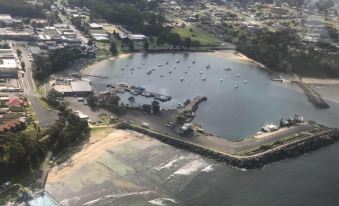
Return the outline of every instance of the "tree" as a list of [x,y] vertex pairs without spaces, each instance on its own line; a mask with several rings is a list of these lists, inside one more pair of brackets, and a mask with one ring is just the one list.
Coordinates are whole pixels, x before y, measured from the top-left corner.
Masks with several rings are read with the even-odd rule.
[[158,101],[155,100],[151,102],[153,103],[151,104],[153,113],[157,114],[158,113],[160,112],[160,105]]
[[19,57],[23,56],[22,55],[22,51],[19,49],[17,49],[16,52]]
[[133,41],[129,41],[128,48],[129,46],[129,50],[133,52],[135,48],[134,49],[134,45]]
[[21,62],[21,66],[23,71],[25,71],[25,63],[23,62]]
[[118,54],[117,48],[116,44],[112,41],[110,46],[110,50],[111,54],[115,56],[116,55]]
[[145,105],[142,105],[142,110],[147,113],[150,114],[152,112],[152,108],[151,105],[147,104],[143,104]]
[[148,50],[149,46],[149,44],[147,40],[146,39],[143,43],[143,46],[146,51]]
[[186,48],[190,48],[192,44],[191,38],[190,37],[186,37],[184,41],[184,45]]
[[135,97],[134,96],[130,96],[128,99],[128,102],[129,100],[131,107],[135,102]]

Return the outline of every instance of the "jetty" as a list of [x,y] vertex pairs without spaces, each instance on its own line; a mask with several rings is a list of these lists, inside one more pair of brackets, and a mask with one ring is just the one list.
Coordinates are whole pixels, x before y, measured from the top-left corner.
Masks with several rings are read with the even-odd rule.
[[[126,129],[131,130],[150,136],[170,145],[205,156],[238,168],[247,169],[255,169],[260,168],[267,164],[289,158],[293,158],[320,148],[333,143],[339,140],[339,130],[329,128],[316,124],[309,123],[311,127],[303,127],[297,130],[299,131],[282,132],[278,139],[275,134],[270,142],[270,136],[263,139],[257,139],[248,137],[241,141],[236,142],[212,136],[195,136],[191,138],[187,138],[157,131],[134,124],[126,122],[122,122],[115,126],[119,129]],[[248,148],[244,149],[240,148],[244,145],[248,145]],[[232,149],[239,147],[239,150],[232,151]]]
[[298,86],[302,89],[308,100],[308,101],[312,103],[315,107],[323,109],[326,109],[330,107],[323,99],[320,94],[315,91],[315,90],[305,83],[303,81],[299,80],[295,80],[291,82],[295,84]]
[[191,112],[195,113],[198,108],[199,104],[202,102],[207,100],[207,97],[205,96],[196,96],[196,97],[182,108],[179,109],[179,113],[193,113]]

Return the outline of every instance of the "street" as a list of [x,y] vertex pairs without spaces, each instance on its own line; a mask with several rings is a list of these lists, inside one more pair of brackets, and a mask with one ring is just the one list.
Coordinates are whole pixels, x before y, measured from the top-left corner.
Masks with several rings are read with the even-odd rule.
[[43,104],[39,98],[40,98],[40,96],[37,92],[34,82],[32,72],[32,57],[30,53],[26,47],[21,45],[13,44],[13,50],[16,51],[16,49],[20,49],[22,52],[22,56],[21,61],[25,63],[25,73],[19,75],[19,80],[22,88],[24,92],[23,91],[24,96],[26,96],[31,104],[37,116],[40,126],[45,127],[51,125],[58,116],[56,111],[49,111],[47,107]]

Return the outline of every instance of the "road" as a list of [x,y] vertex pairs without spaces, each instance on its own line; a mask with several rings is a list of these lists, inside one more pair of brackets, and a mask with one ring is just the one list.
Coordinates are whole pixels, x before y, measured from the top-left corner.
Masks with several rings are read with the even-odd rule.
[[40,98],[40,96],[37,92],[33,78],[32,71],[32,58],[30,53],[26,47],[21,45],[15,44],[13,44],[13,47],[14,51],[19,48],[22,52],[22,56],[21,61],[25,63],[25,69],[26,71],[22,77],[22,74],[19,75],[19,80],[21,85],[24,92],[24,96],[26,96],[31,104],[37,116],[39,123],[39,125],[43,127],[47,127],[52,124],[54,123],[55,118],[59,117],[58,116],[56,111],[49,111],[49,108],[48,108],[43,104],[39,98]]

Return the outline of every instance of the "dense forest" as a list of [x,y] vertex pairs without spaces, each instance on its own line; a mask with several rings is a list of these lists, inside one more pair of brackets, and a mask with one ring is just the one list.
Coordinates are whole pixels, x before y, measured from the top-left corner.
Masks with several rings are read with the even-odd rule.
[[339,55],[335,52],[331,52],[331,46],[318,44],[316,45],[304,43],[300,40],[299,36],[292,31],[288,30],[276,32],[262,31],[247,33],[240,36],[237,45],[237,50],[254,59],[264,64],[271,69],[282,72],[291,71],[300,74],[310,76],[339,77]]
[[55,50],[51,50],[47,56],[37,56],[34,60],[33,68],[34,78],[39,81],[43,80],[51,74],[60,71],[64,70],[70,63],[82,57],[84,57],[83,56],[82,52],[78,49],[59,49]]
[[[9,14],[13,15],[14,16],[18,16],[36,18],[40,18],[45,17],[44,12],[43,14],[44,5],[35,5],[28,3],[24,0],[0,0],[0,13]],[[49,10],[49,5],[46,5],[46,9],[48,8]]]

